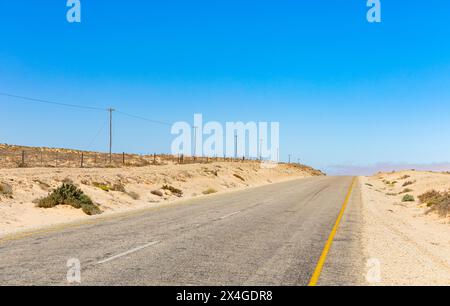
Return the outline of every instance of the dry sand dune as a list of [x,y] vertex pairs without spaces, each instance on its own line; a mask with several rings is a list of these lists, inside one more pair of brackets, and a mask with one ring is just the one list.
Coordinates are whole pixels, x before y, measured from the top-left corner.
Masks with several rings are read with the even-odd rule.
[[[104,214],[119,212],[169,203],[182,198],[186,199],[212,193],[251,187],[291,179],[319,175],[323,173],[304,166],[281,164],[274,168],[262,168],[259,162],[215,162],[204,164],[169,164],[156,166],[111,168],[92,168],[88,169],[74,168],[26,168],[0,169],[0,203],[0,235],[33,227],[38,227],[92,217],[86,215],[79,209],[61,205],[50,209],[37,208],[33,202],[49,194],[50,191],[62,185],[63,182],[71,182],[83,190],[100,208]],[[161,187],[166,185],[182,191],[182,196]]]
[[[450,285],[450,229],[448,217],[430,211],[426,204],[420,203],[418,197],[429,190],[446,191],[450,189],[450,174],[442,173],[408,171],[393,173],[380,173],[372,177],[361,178],[361,182],[364,218],[364,238],[366,258],[378,260],[381,265],[381,282],[373,284],[384,285]],[[414,196],[414,201],[403,201],[406,194]]]

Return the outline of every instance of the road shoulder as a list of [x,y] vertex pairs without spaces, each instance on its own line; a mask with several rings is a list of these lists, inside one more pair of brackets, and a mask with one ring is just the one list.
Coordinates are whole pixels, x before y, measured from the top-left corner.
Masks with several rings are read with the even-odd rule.
[[363,229],[363,221],[361,197],[361,187],[360,180],[357,179],[350,197],[346,210],[336,234],[319,281],[318,285],[323,286],[364,285],[365,265],[366,254],[363,251],[362,235]]
[[373,178],[361,178],[362,197],[364,222],[363,233],[364,249],[370,261],[373,274],[372,285],[450,285],[450,259],[448,255],[450,251],[450,227],[446,224],[437,222],[430,216],[425,216],[424,210],[415,203],[403,203],[398,198],[387,195],[387,190],[383,190],[382,182]]

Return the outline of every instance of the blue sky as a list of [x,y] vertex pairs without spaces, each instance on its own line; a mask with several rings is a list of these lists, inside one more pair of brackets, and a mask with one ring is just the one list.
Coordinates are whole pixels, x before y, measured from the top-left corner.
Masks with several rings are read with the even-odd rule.
[[[66,20],[66,0],[48,1],[1,0],[0,5],[0,92],[70,103],[118,108],[123,111],[167,122],[192,121],[194,113],[202,113],[205,121],[280,121],[281,156],[285,161],[289,153],[307,164],[333,172],[333,165],[359,167],[381,163],[402,164],[450,163],[450,2],[446,0],[415,1],[397,0],[382,0],[382,23],[370,25],[366,20],[366,0],[301,1],[297,0],[205,0],[131,1],[82,0],[82,24],[69,24]],[[107,128],[101,129],[107,119],[106,113],[27,103],[0,95],[0,143],[107,150]],[[116,115],[114,150],[120,152],[169,152],[171,140],[170,128]]]

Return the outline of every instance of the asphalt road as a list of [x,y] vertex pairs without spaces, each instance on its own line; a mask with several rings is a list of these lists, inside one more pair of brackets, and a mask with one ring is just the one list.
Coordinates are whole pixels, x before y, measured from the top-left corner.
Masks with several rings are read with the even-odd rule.
[[[0,242],[0,285],[67,285],[68,259],[77,258],[81,264],[81,285],[307,285],[312,275],[343,204],[352,181],[351,177],[317,177],[292,181],[225,194],[219,194],[191,200],[136,214],[57,230],[6,241]],[[361,284],[364,264],[360,238],[361,221],[359,190],[357,186],[353,192],[339,230],[322,272],[318,285],[344,285]]]

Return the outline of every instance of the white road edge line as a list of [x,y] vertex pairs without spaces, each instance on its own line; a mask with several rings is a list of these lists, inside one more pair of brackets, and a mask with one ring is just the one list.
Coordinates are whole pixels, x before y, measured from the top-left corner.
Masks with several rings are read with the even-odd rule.
[[108,262],[113,260],[130,254],[141,250],[143,249],[154,245],[160,243],[160,241],[154,241],[152,242],[147,244],[130,250],[111,257],[97,262],[98,265],[101,264]]
[[237,214],[241,212],[242,211],[238,211],[233,213],[232,213],[224,216],[220,218],[221,220],[232,216]]

